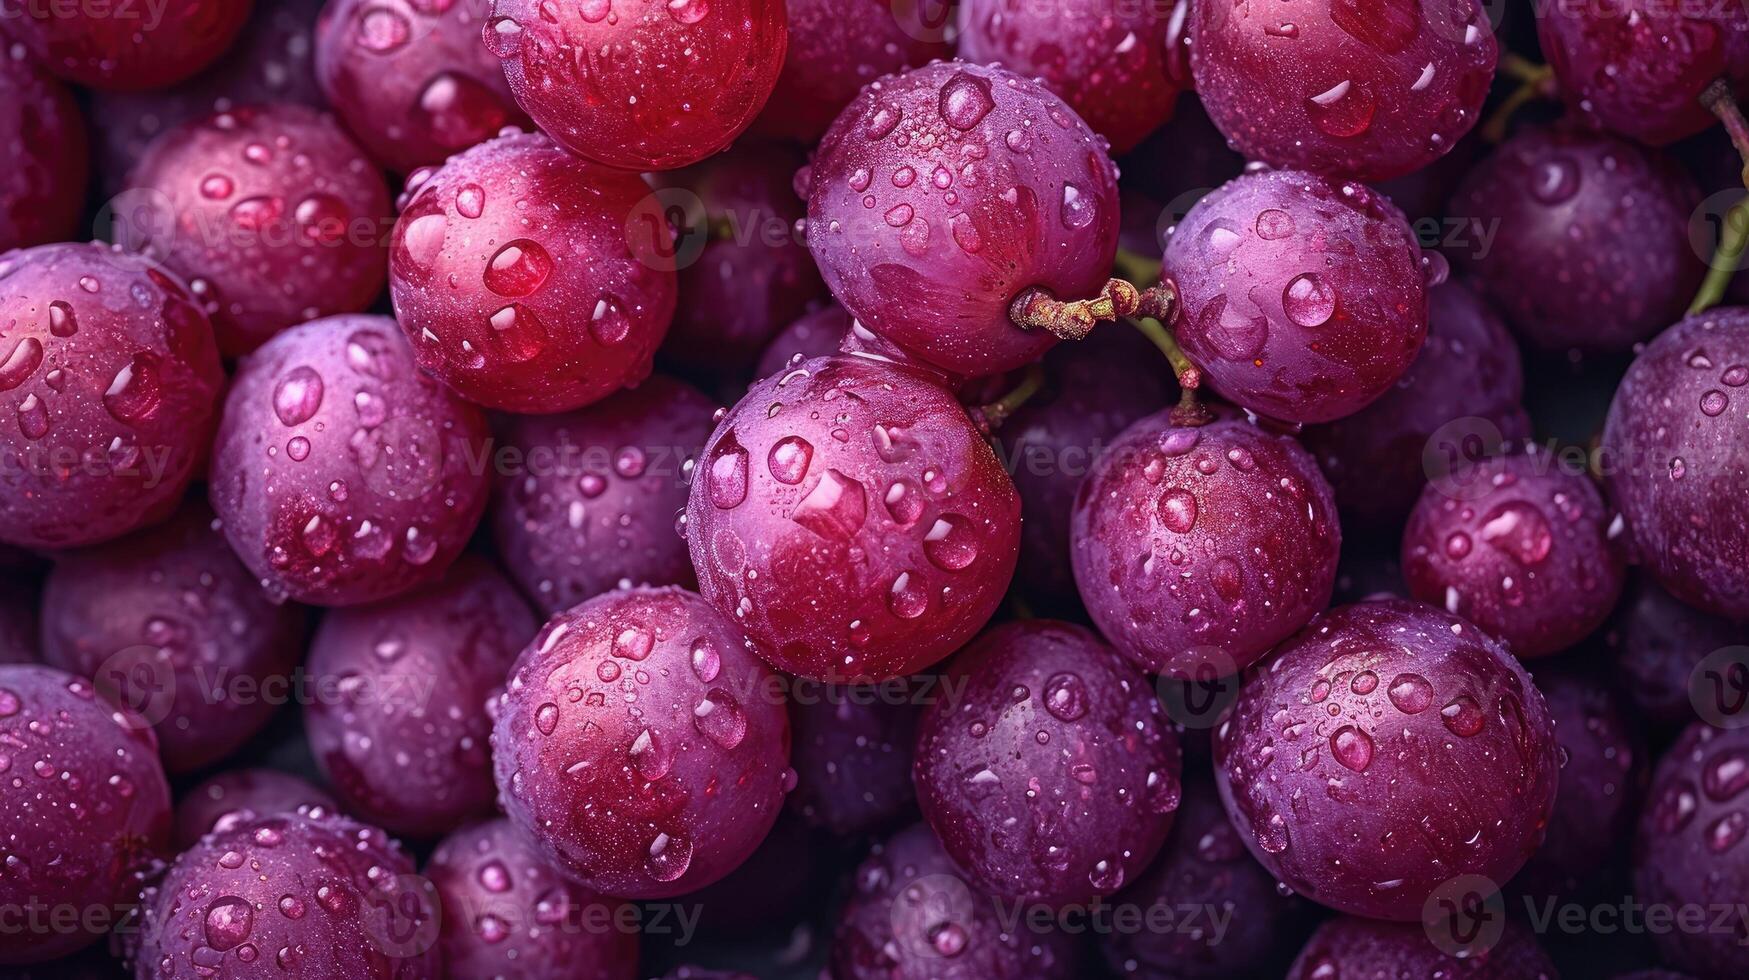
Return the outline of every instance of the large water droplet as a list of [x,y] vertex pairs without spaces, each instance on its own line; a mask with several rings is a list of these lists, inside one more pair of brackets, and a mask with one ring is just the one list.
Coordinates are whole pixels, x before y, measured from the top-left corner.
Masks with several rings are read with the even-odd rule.
[[824,538],[846,541],[860,531],[866,519],[866,491],[861,483],[834,469],[828,469],[816,485],[796,507],[791,516],[794,521]]
[[296,426],[311,419],[320,408],[325,392],[324,381],[313,367],[302,365],[286,373],[276,386],[273,398],[274,413],[281,423],[288,427]]
[[517,239],[505,245],[493,256],[483,277],[484,284],[496,294],[508,297],[521,297],[531,295],[545,283],[553,268],[553,259],[544,247],[529,239]]
[[1308,273],[1294,277],[1285,288],[1283,294],[1283,308],[1289,319],[1300,326],[1308,328],[1318,327],[1329,321],[1334,313],[1336,304],[1336,293],[1316,273]]
[[934,565],[948,571],[960,571],[971,565],[979,553],[979,541],[974,525],[969,519],[957,514],[947,514],[937,519],[925,535],[923,547],[926,555]]
[[939,113],[949,125],[961,130],[971,130],[995,107],[989,81],[961,70],[956,73],[943,84],[939,97]]
[[1541,511],[1531,504],[1519,501],[1509,501],[1498,506],[1488,513],[1480,530],[1480,537],[1491,546],[1509,556],[1522,565],[1535,565],[1544,561],[1552,550],[1553,538],[1551,530]]

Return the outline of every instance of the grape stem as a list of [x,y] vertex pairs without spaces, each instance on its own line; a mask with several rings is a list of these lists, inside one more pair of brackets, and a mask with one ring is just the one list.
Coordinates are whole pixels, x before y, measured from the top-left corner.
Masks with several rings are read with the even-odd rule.
[[1023,329],[1043,329],[1065,340],[1083,340],[1096,323],[1134,314],[1140,302],[1141,291],[1126,279],[1109,279],[1097,297],[1087,300],[1060,300],[1043,287],[1030,287],[1020,293],[1010,304],[1010,319]]
[[1121,277],[1133,283],[1140,282],[1157,283],[1161,280],[1162,265],[1161,261],[1127,249],[1119,248],[1114,261],[1115,272]]
[[1201,426],[1213,421],[1213,415],[1200,401],[1197,393],[1201,383],[1201,372],[1189,359],[1160,318],[1145,313],[1143,318],[1131,318],[1127,321],[1164,353],[1172,367],[1181,388],[1180,402],[1172,411],[1170,419],[1175,426]]
[[1554,94],[1554,73],[1551,66],[1536,64],[1516,55],[1508,55],[1500,64],[1501,73],[1515,79],[1520,83],[1496,109],[1482,126],[1482,137],[1491,143],[1499,143],[1505,139],[1509,123],[1518,110],[1528,103]]
[[1713,80],[1698,98],[1704,106],[1719,118],[1744,163],[1741,176],[1745,186],[1749,188],[1749,124],[1733,95],[1728,82],[1723,78]]
[[1722,301],[1729,283],[1738,270],[1745,247],[1749,240],[1749,199],[1741,199],[1726,212],[1719,242],[1712,258],[1705,278],[1687,310],[1687,314],[1692,316],[1715,306]]
[[997,401],[974,408],[970,414],[983,433],[987,435],[999,428],[1043,388],[1045,379],[1044,370],[1036,363],[1028,365],[1020,382]]

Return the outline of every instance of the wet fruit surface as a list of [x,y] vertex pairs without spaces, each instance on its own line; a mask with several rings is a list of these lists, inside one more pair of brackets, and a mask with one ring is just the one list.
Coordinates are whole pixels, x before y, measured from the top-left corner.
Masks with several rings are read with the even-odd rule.
[[217,59],[235,39],[250,15],[254,0],[175,0],[156,4],[25,4],[8,11],[6,33],[24,45],[41,65],[63,79],[100,90],[137,90],[161,87],[186,79]]
[[1395,599],[1340,607],[1319,617],[1247,674],[1237,700],[1217,730],[1214,745],[1217,781],[1228,812],[1256,858],[1295,891],[1338,910],[1380,919],[1416,920],[1433,891],[1460,875],[1477,875],[1499,884],[1509,880],[1536,849],[1552,812],[1560,765],[1554,727],[1541,695],[1512,656],[1473,625],[1421,603]]
[[1749,707],[1737,701],[1733,686],[1695,685],[1697,669],[1705,658],[1723,648],[1749,644],[1749,626],[1697,610],[1679,601],[1642,574],[1630,587],[1618,616],[1616,672],[1622,691],[1646,719],[1662,725],[1683,726],[1696,717],[1695,689],[1702,692],[1702,704],[1709,705],[1719,719],[1736,714]]
[[1090,901],[1115,892],[1146,869],[1165,840],[1181,795],[1179,746],[1151,682],[1089,630],[1066,623],[1038,620],[998,625],[951,661],[946,680],[965,684],[958,698],[933,704],[920,722],[914,773],[923,814],[947,850],[981,890],[1005,897],[1056,906]]
[[0,539],[29,548],[67,548],[98,543],[166,518],[176,506],[209,442],[223,380],[210,324],[184,286],[154,263],[93,243],[52,245],[0,254],[0,404]]
[[1340,977],[1436,977],[1451,980],[1550,980],[1557,976],[1554,964],[1529,931],[1509,921],[1495,946],[1459,957],[1444,951],[1428,938],[1429,927],[1419,924],[1381,922],[1346,915],[1326,922],[1312,937],[1289,972],[1288,980],[1321,980]]
[[303,610],[271,602],[253,575],[238,562],[204,504],[189,504],[171,522],[103,546],[62,554],[49,577],[44,598],[43,661],[92,680],[98,688],[154,725],[165,767],[173,773],[189,772],[226,758],[266,724],[277,704],[242,692],[287,681],[301,656]]
[[82,208],[89,168],[88,140],[85,122],[71,92],[14,51],[0,51],[0,150],[5,152],[8,165],[0,176],[0,251],[73,238]]
[[624,898],[655,898],[683,894],[722,878],[750,855],[770,830],[795,776],[788,766],[790,731],[777,685],[739,629],[695,594],[674,588],[611,592],[550,619],[519,659],[496,709],[493,751],[500,799],[517,830],[538,844],[543,854],[584,884]]
[[351,605],[384,599],[435,581],[460,552],[482,514],[489,488],[483,461],[487,426],[478,411],[417,370],[410,349],[391,318],[359,315],[326,318],[284,331],[242,363],[229,393],[212,461],[212,502],[234,551],[273,595],[321,605]]
[[958,373],[986,376],[1033,361],[1055,341],[1048,332],[1019,328],[1008,318],[1009,303],[1027,287],[1041,287],[1066,300],[1096,296],[1110,272],[1119,222],[1114,167],[1085,123],[1049,90],[1003,68],[944,61],[871,84],[845,109],[821,143],[811,165],[807,241],[831,292],[866,328],[927,362]]
[[494,0],[484,32],[486,47],[503,61],[503,71],[519,103],[545,131],[583,157],[626,170],[668,170],[694,163],[727,147],[754,119],[770,95],[785,56],[787,32],[784,3],[776,0]]
[[534,414],[564,411],[592,403],[649,375],[651,359],[669,325],[676,299],[669,231],[647,185],[635,175],[581,163],[544,135],[509,134],[474,148],[437,169],[413,174],[391,245],[390,282],[396,313],[416,352],[420,366],[470,400],[491,408]]
[[260,817],[295,811],[304,806],[318,806],[333,810],[336,806],[328,793],[291,774],[276,770],[240,768],[227,770],[185,792],[178,800],[175,815],[177,848],[187,850],[209,833],[224,833]]
[[1200,428],[1173,426],[1166,410],[1135,423],[1118,438],[1080,486],[1070,524],[1075,578],[1090,616],[1117,648],[1146,671],[1194,679],[1227,676],[1251,663],[1329,604],[1342,537],[1332,493],[1310,456],[1291,439],[1230,417]]
[[687,504],[687,486],[712,425],[713,402],[689,385],[659,375],[595,405],[560,415],[506,416],[498,427],[501,445],[519,450],[525,466],[500,472],[492,510],[494,537],[509,574],[545,615],[561,611],[625,583],[691,586],[694,578],[684,539],[674,532],[675,517]]
[[786,370],[801,361],[838,353],[851,327],[852,320],[847,312],[837,302],[830,302],[819,309],[801,316],[778,332],[760,356],[753,373],[754,378],[767,378]]
[[844,355],[807,361],[759,383],[720,422],[695,470],[684,527],[703,595],[762,646],[759,652],[779,668],[813,678],[847,682],[885,679],[916,672],[953,652],[989,621],[1012,577],[1019,544],[1019,499],[1002,465],[966,414],[936,376],[862,356]]
[[1428,290],[1442,275],[1443,263],[1426,263],[1404,215],[1380,194],[1358,184],[1335,181],[1299,171],[1259,171],[1236,178],[1202,198],[1178,224],[1165,244],[1164,275],[1176,288],[1181,309],[1173,329],[1185,351],[1221,394],[1250,411],[1293,422],[1326,422],[1352,414],[1384,395],[1409,367],[1427,338]]

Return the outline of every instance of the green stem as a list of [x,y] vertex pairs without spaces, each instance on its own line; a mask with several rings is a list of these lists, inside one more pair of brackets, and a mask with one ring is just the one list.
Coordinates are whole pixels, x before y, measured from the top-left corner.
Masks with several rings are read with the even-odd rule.
[[1482,126],[1482,137],[1491,143],[1498,143],[1504,140],[1510,121],[1517,111],[1525,105],[1547,94],[1553,82],[1554,76],[1553,69],[1546,65],[1536,65],[1516,56],[1511,57],[1517,58],[1519,71],[1511,72],[1506,71],[1506,63],[1502,63],[1502,73],[1518,79],[1520,83],[1496,109]]
[[1739,269],[1742,256],[1749,239],[1749,199],[1741,199],[1726,212],[1720,238],[1705,278],[1687,311],[1688,315],[1695,315],[1715,306],[1722,301],[1731,280]]
[[1745,186],[1749,188],[1749,126],[1725,79],[1715,79],[1700,96],[1701,103],[1718,117],[1743,161],[1744,165],[1741,176]]
[[1132,283],[1158,283],[1161,277],[1162,263],[1138,253],[1121,248],[1117,252],[1114,262],[1114,270],[1118,276]]
[[1009,307],[1010,320],[1022,329],[1043,329],[1065,340],[1083,340],[1097,322],[1112,321],[1135,312],[1140,301],[1141,293],[1136,286],[1122,279],[1113,278],[1108,280],[1097,297],[1085,300],[1061,300],[1042,287],[1029,287],[1014,298]]
[[1172,412],[1172,422],[1177,425],[1200,426],[1213,420],[1213,415],[1201,403],[1197,393],[1201,383],[1201,372],[1190,360],[1164,325],[1154,318],[1131,318],[1129,322],[1163,352],[1173,369],[1181,389],[1180,403]]
[[978,407],[974,414],[986,431],[997,429],[1044,387],[1045,374],[1041,366],[1035,363],[1027,366],[1023,378],[1015,387],[995,402]]

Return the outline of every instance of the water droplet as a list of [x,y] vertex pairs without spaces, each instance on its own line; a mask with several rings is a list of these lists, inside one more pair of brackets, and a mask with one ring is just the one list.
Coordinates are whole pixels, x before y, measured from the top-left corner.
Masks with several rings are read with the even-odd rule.
[[1308,97],[1306,107],[1315,126],[1328,135],[1340,138],[1349,138],[1359,136],[1370,128],[1377,106],[1376,98],[1367,83],[1344,80],[1336,85]]
[[1453,733],[1461,737],[1471,737],[1481,732],[1484,725],[1484,717],[1481,709],[1475,700],[1467,695],[1458,695],[1440,710],[1445,727]]
[[921,577],[906,571],[895,577],[890,588],[888,598],[888,607],[893,614],[902,619],[915,619],[923,615],[928,606],[928,595],[920,581]]
[[725,750],[732,750],[740,744],[746,735],[748,725],[746,717],[738,702],[728,692],[713,688],[694,708],[694,725],[701,733]]
[[1701,396],[1700,403],[1701,412],[1710,417],[1717,417],[1725,411],[1729,403],[1728,396],[1722,391],[1715,389],[1710,389]]
[[1278,240],[1287,238],[1294,234],[1296,226],[1290,214],[1283,210],[1271,208],[1262,211],[1257,218],[1255,225],[1258,235],[1265,240]]
[[16,342],[5,359],[0,362],[0,391],[6,391],[18,387],[37,369],[43,358],[44,350],[41,343],[37,338],[27,336]]
[[1078,720],[1086,714],[1090,703],[1090,697],[1083,679],[1075,673],[1063,672],[1054,675],[1048,679],[1044,687],[1044,697],[1045,705],[1050,714],[1063,721],[1070,722]]
[[730,432],[722,439],[712,460],[707,474],[707,488],[710,499],[715,507],[726,510],[739,506],[746,498],[748,490],[748,455]]
[[799,436],[789,436],[774,444],[768,456],[768,466],[773,478],[784,484],[793,485],[800,483],[806,477],[813,455],[813,445]]
[[1308,273],[1294,277],[1285,288],[1283,294],[1283,308],[1290,320],[1303,327],[1311,328],[1320,326],[1328,321],[1334,313],[1336,304],[1336,294],[1317,274]]
[[689,839],[679,836],[672,836],[664,833],[658,835],[651,844],[646,866],[653,877],[662,882],[674,881],[684,875],[692,858],[693,846]]
[[548,702],[539,706],[536,713],[535,720],[536,728],[543,736],[550,736],[556,730],[559,718],[559,707],[554,703]]
[[1506,554],[1522,565],[1535,565],[1544,561],[1552,550],[1553,537],[1550,527],[1540,510],[1531,504],[1519,501],[1510,501],[1497,506],[1486,517],[1480,531],[1481,538],[1492,547]]
[[378,5],[370,8],[359,18],[357,27],[359,44],[362,48],[380,55],[391,53],[407,43],[412,33],[411,25],[401,13],[385,6]]
[[1564,155],[1555,155],[1538,163],[1531,177],[1530,191],[1537,200],[1551,206],[1560,204],[1575,196],[1580,184],[1580,168],[1574,160]]
[[306,365],[295,368],[284,375],[276,386],[273,398],[274,411],[280,422],[287,427],[297,426],[313,417],[321,406],[325,390],[323,379],[315,369]]
[[126,425],[136,426],[151,419],[156,414],[162,399],[162,388],[158,375],[158,357],[150,352],[143,351],[135,354],[128,364],[117,373],[103,396],[104,406],[111,416]]
[[1375,747],[1371,737],[1351,724],[1337,729],[1330,737],[1329,742],[1333,756],[1345,767],[1355,772],[1364,772],[1373,758]]
[[483,212],[486,196],[484,189],[479,184],[469,183],[457,190],[456,197],[456,210],[463,216],[472,219],[479,218]]
[[835,469],[829,469],[803,500],[797,504],[791,515],[792,520],[824,538],[847,541],[860,531],[866,519],[866,493],[862,484]]
[[1157,510],[1162,522],[1168,529],[1181,534],[1188,533],[1194,528],[1199,515],[1197,501],[1195,495],[1186,489],[1174,487],[1167,490],[1160,496],[1157,505]]
[[926,555],[932,563],[946,571],[960,571],[971,565],[979,553],[979,540],[974,526],[970,520],[958,514],[948,514],[937,519],[925,535],[923,547]]
[[949,125],[963,131],[973,129],[995,106],[989,81],[965,71],[956,72],[940,89],[938,108],[941,116]]
[[227,896],[218,899],[209,906],[205,915],[203,932],[207,945],[216,950],[227,951],[239,945],[249,937],[253,927],[253,907],[244,899],[232,896]]
[[54,301],[49,304],[49,321],[50,331],[54,336],[64,338],[77,334],[78,324],[75,312],[68,303],[61,301]]
[[537,291],[545,283],[553,268],[553,259],[544,247],[530,239],[517,239],[505,245],[493,256],[483,277],[484,284],[496,294],[507,297],[525,297]]

